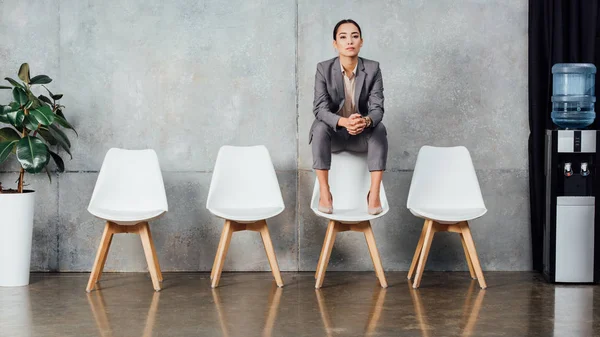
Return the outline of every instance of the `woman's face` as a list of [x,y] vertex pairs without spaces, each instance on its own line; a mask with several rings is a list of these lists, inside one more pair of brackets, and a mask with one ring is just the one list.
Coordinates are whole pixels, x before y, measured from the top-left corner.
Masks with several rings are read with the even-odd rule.
[[357,56],[362,46],[363,42],[357,27],[351,23],[343,23],[338,29],[336,36],[336,40],[333,41],[333,46],[338,50],[339,54],[345,56],[350,57]]

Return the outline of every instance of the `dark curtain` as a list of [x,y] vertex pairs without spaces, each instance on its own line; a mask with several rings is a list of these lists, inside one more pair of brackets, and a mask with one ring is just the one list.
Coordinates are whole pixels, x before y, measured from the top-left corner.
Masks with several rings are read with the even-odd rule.
[[[531,224],[533,266],[535,270],[542,271],[543,239],[543,225],[545,210],[544,147],[545,149],[545,130],[555,128],[550,116],[551,111],[552,79],[551,69],[554,64],[564,62],[593,63],[600,69],[600,42],[598,42],[600,22],[598,0],[529,0],[529,7],[529,118],[530,133],[529,140],[529,168]],[[600,114],[590,129],[598,129]],[[596,85],[596,96],[600,96],[598,92],[600,85],[597,74]]]

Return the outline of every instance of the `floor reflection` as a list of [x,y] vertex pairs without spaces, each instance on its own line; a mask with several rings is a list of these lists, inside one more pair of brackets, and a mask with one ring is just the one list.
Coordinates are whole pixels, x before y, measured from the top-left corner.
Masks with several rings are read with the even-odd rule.
[[[266,307],[266,312],[260,317],[260,310],[252,310],[257,308],[257,305],[249,308],[244,306],[241,306],[235,309],[250,309],[244,314],[254,321],[254,325],[259,318],[264,319],[264,325],[262,333],[262,337],[268,337],[272,336],[273,331],[280,305],[283,289],[277,286],[276,282],[273,281],[270,289]],[[227,293],[227,289],[220,288],[212,289],[212,294],[219,320],[223,336],[225,337],[236,336],[240,336],[245,334],[231,333],[229,328],[233,326],[238,328],[243,327],[240,320],[241,317],[235,315],[234,310],[226,310],[228,309],[221,297]],[[231,317],[227,313],[232,313]]]
[[[473,333],[477,322],[485,294],[486,294],[486,290],[481,290],[478,284],[477,280],[471,280],[462,308],[461,323],[458,325],[461,327],[460,336],[468,337],[469,336],[475,336]],[[435,315],[435,312],[426,313],[420,296],[426,296],[421,294],[421,290],[412,288],[412,282],[407,280],[408,291],[410,292],[415,312],[416,319],[420,328],[423,337],[435,336],[432,332],[432,326],[428,321],[430,315]],[[438,310],[443,310],[443,308],[439,308]]]
[[[378,285],[374,287],[369,310],[369,313],[366,318],[366,322],[364,328],[364,336],[370,336],[374,335],[376,329],[381,315],[387,290]],[[325,293],[323,289],[316,289],[315,292],[320,313],[327,336],[332,336],[334,331],[336,330],[330,315]],[[351,296],[350,300],[360,300],[355,296]],[[356,316],[356,312],[351,312],[352,316]],[[335,302],[340,302],[337,298]]]
[[32,336],[32,311],[30,297],[30,288],[26,287],[0,287],[0,336]]
[[[114,331],[110,323],[107,312],[106,305],[102,291],[94,291],[87,294],[87,299],[89,304],[98,329],[99,335],[103,337],[114,337]],[[153,333],[159,301],[160,296],[160,292],[154,292],[152,298],[150,306],[147,313],[145,325],[143,331],[139,336],[146,337],[151,337]]]
[[595,285],[560,285],[546,283],[538,273],[487,273],[491,287],[483,291],[479,289],[476,281],[469,282],[465,273],[430,273],[423,287],[415,291],[406,279],[406,273],[390,273],[389,279],[398,280],[385,290],[380,287],[372,273],[341,273],[327,275],[331,286],[315,291],[313,273],[288,274],[286,288],[276,288],[270,273],[231,273],[228,284],[212,291],[208,274],[169,274],[166,290],[156,294],[142,284],[147,284],[147,274],[106,275],[104,289],[87,294],[81,291],[87,283],[89,274],[64,274],[35,276],[38,280],[27,287],[0,288],[0,336],[78,337],[83,336],[162,336],[177,337],[200,336],[217,337],[294,336],[452,336],[495,337],[499,336],[558,337],[600,336],[599,303],[600,289]]
[[593,305],[594,301],[594,288],[587,286],[557,286],[554,290],[554,332],[553,336],[585,337],[594,335],[593,329],[594,315]]

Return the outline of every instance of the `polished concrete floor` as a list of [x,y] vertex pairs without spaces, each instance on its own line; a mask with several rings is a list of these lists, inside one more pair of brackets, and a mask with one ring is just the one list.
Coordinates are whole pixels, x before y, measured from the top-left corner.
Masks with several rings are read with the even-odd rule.
[[313,273],[283,273],[285,288],[277,288],[269,273],[223,273],[219,289],[210,289],[209,273],[165,273],[162,292],[154,292],[147,274],[104,274],[99,289],[87,295],[85,288],[89,274],[33,274],[29,287],[0,288],[0,337],[16,336],[217,336],[511,336],[600,336],[600,289],[595,286],[548,285],[537,273],[489,272],[485,274],[489,289],[481,291],[476,282],[470,279],[468,273],[453,273],[425,272],[420,290],[413,290],[406,279],[406,273],[386,273],[390,286],[386,289],[380,288],[374,273],[329,272],[322,290],[314,290]]

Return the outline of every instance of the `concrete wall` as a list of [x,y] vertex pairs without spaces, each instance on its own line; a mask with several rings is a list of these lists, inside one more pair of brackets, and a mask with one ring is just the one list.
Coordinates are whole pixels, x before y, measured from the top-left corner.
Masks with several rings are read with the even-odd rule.
[[[380,61],[383,73],[390,151],[384,183],[393,209],[373,226],[386,270],[407,270],[423,224],[406,210],[406,198],[418,149],[423,145],[466,145],[471,151],[489,212],[471,225],[482,264],[485,270],[531,270],[527,171],[527,1],[327,1],[135,1],[101,1],[51,0],[25,2],[0,0],[0,75],[14,77],[21,62],[29,62],[33,74],[45,73],[54,79],[49,88],[64,94],[65,112],[80,133],[73,137],[73,160],[66,160],[67,173],[55,175],[50,184],[44,175],[29,177],[30,186],[38,191],[32,262],[32,270],[89,271],[104,225],[85,210],[105,153],[110,147],[155,148],[161,161],[170,208],[169,214],[151,225],[163,271],[210,271],[223,222],[209,213],[204,207],[216,154],[220,145],[266,144],[272,156],[286,204],[286,211],[269,223],[281,270],[315,270],[327,222],[314,216],[308,205],[314,180],[307,134],[312,120],[312,97],[316,62],[336,56],[331,45],[331,29],[340,18],[352,17],[361,24],[365,41],[361,56]],[[234,234],[225,270],[268,270],[268,264],[257,233]],[[372,270],[364,239],[356,233],[339,234],[329,270]],[[107,270],[144,271],[146,267],[138,237],[122,234],[115,239],[107,263]],[[428,268],[438,270],[466,270],[462,249],[457,236],[442,233],[434,240]],[[15,181],[17,166],[9,163],[1,167],[4,186]],[[8,102],[8,92],[0,92],[0,102]]]

